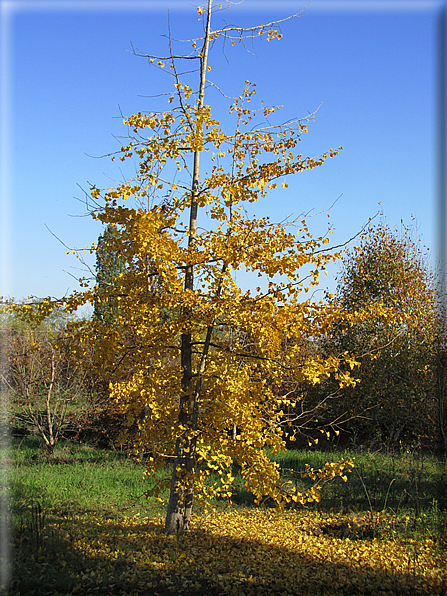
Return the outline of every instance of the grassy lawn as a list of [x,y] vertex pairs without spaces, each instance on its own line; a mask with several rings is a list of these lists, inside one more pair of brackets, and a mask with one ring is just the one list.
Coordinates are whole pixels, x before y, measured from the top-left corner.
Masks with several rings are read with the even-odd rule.
[[355,457],[355,467],[346,484],[338,478],[323,490],[321,502],[280,512],[268,507],[255,507],[238,478],[233,502],[218,501],[210,509],[197,508],[191,532],[183,536],[164,536],[163,531],[164,504],[142,496],[150,480],[142,478],[143,468],[118,451],[104,450],[62,441],[51,459],[42,454],[38,438],[14,439],[9,455],[13,569],[8,595],[85,594],[201,595],[296,594],[445,594],[447,589],[446,515],[447,499],[445,464],[431,457],[413,454],[325,453],[314,451],[288,451],[277,458],[284,478],[305,489],[305,479],[300,478],[306,462],[315,468],[341,457]]

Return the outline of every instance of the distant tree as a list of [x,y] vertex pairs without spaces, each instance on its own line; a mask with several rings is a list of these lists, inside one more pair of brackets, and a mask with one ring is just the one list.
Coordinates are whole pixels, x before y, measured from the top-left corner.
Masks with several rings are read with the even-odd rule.
[[19,422],[25,427],[38,433],[44,441],[47,452],[51,455],[62,432],[72,425],[72,410],[76,409],[76,417],[80,411],[80,405],[85,402],[86,374],[79,362],[72,358],[70,347],[64,337],[64,318],[56,320],[54,316],[38,325],[28,324],[11,317],[2,324],[3,355],[0,373],[3,389],[8,392],[12,413],[12,420]]
[[379,318],[358,323],[352,326],[340,323],[326,342],[324,349],[331,353],[354,351],[361,363],[357,376],[361,382],[343,392],[343,399],[331,403],[332,413],[358,417],[349,423],[349,428],[370,439],[377,437],[388,443],[403,439],[410,440],[426,435],[432,436],[437,425],[435,412],[436,402],[433,389],[435,366],[437,315],[437,302],[434,278],[419,242],[414,239],[414,228],[402,227],[401,232],[393,231],[384,223],[371,228],[363,240],[344,257],[342,270],[338,278],[337,296],[345,310],[352,313],[364,309],[370,309],[380,301],[394,309],[398,320],[384,322]]
[[123,257],[119,252],[119,233],[117,227],[111,224],[108,224],[98,239],[96,254],[96,281],[94,297],[94,318],[106,324],[110,324],[117,320],[119,308],[118,304],[119,300],[114,291],[118,286],[118,279],[120,274],[124,273],[125,269],[125,262]]

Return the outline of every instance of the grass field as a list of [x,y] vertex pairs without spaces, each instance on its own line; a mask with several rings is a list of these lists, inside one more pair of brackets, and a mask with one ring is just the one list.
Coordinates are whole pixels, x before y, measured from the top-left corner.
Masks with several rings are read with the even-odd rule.
[[10,517],[12,529],[12,582],[6,594],[10,595],[79,594],[194,594],[205,595],[236,594],[445,594],[447,589],[447,562],[446,543],[447,499],[445,462],[416,453],[388,454],[364,452],[325,453],[316,451],[288,451],[277,457],[283,477],[305,489],[305,481],[300,475],[307,463],[316,468],[341,457],[355,457],[355,467],[346,484],[338,478],[323,490],[321,502],[280,513],[269,507],[255,507],[238,477],[232,503],[223,500],[207,511],[197,508],[191,532],[183,536],[164,536],[163,531],[164,504],[142,496],[150,481],[142,477],[143,467],[119,451],[105,450],[68,442],[61,442],[50,459],[43,454],[39,438],[14,439],[8,456],[10,473]]

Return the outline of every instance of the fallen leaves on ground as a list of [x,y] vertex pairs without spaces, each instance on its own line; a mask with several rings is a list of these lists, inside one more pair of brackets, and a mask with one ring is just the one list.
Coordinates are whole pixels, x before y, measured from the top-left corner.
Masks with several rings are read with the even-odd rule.
[[[388,595],[445,594],[447,582],[447,552],[434,540],[394,539],[390,536],[372,537],[371,528],[375,520],[366,514],[353,515],[282,512],[266,509],[230,510],[223,512],[214,511],[205,516],[195,518],[190,533],[178,536],[164,536],[162,521],[136,516],[117,519],[81,516],[66,525],[60,519],[48,525],[40,554],[27,564],[28,570],[34,569],[35,580],[31,594],[47,594],[52,585],[53,594],[133,594],[141,596],[174,594],[212,596],[287,595]],[[9,594],[23,594],[19,580]],[[53,553],[50,547],[49,535],[53,536]]]

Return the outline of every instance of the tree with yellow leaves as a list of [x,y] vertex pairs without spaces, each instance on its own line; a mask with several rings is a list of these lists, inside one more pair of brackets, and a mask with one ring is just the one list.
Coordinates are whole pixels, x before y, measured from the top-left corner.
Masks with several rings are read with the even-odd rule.
[[[352,354],[301,359],[300,347],[308,338],[326,336],[334,323],[355,322],[367,316],[364,312],[346,313],[339,305],[302,299],[300,293],[318,284],[319,273],[340,254],[327,248],[328,235],[313,239],[304,220],[273,223],[266,217],[252,217],[244,207],[280,187],[287,187],[287,176],[315,168],[339,153],[337,148],[317,157],[303,157],[296,149],[310,117],[280,125],[253,123],[258,114],[267,118],[276,108],[248,108],[255,95],[255,85],[248,83],[229,109],[235,126],[225,133],[204,101],[211,41],[234,42],[264,35],[270,40],[280,38],[279,22],[252,27],[212,30],[212,0],[197,11],[204,17],[204,37],[191,41],[193,49],[190,55],[162,57],[142,54],[156,67],[170,71],[175,86],[165,113],[134,114],[124,121],[130,130],[128,141],[118,153],[120,160],[137,157],[137,176],[111,189],[90,188],[98,207],[92,215],[117,233],[108,235],[113,245],[108,248],[126,263],[113,283],[86,289],[65,299],[65,307],[72,312],[87,302],[116,304],[116,321],[111,325],[97,317],[77,327],[84,344],[94,344],[97,365],[110,376],[110,395],[124,412],[128,426],[139,427],[134,446],[137,457],[145,457],[148,476],[164,470],[168,476],[154,487],[155,494],[171,482],[165,532],[181,532],[189,528],[193,499],[231,495],[233,462],[237,461],[247,488],[253,492],[258,503],[266,495],[277,502],[318,500],[320,483],[342,473],[347,462],[327,466],[319,473],[309,472],[317,482],[312,490],[303,494],[280,486],[278,466],[268,458],[266,447],[277,453],[285,446],[284,410],[290,406],[290,396],[272,390],[272,379],[279,388],[284,378],[315,384],[333,374],[341,387],[355,383],[350,373],[357,364]],[[200,65],[197,92],[182,82],[177,65],[182,60],[194,60]],[[255,271],[267,284],[243,292],[236,282],[235,271]],[[207,230],[199,226],[199,215],[210,223]],[[206,159],[210,169],[204,174],[200,168]]]

